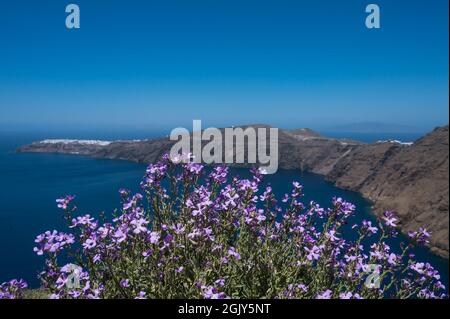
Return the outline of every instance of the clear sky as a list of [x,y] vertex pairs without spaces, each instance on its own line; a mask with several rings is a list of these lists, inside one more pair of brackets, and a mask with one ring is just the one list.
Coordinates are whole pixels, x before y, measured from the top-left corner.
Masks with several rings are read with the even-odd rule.
[[[0,126],[27,127],[109,127],[168,128],[191,125],[193,119],[202,119],[205,125],[219,126],[249,123],[266,123],[284,127],[307,127],[319,128],[357,122],[388,122],[426,129],[448,123],[448,0],[328,0],[303,1],[197,0],[70,0],[17,0],[0,2]],[[81,30],[68,30],[65,26],[65,6],[71,2],[79,5],[81,10]],[[374,2],[381,7],[381,30],[370,30],[365,27],[365,6]]]

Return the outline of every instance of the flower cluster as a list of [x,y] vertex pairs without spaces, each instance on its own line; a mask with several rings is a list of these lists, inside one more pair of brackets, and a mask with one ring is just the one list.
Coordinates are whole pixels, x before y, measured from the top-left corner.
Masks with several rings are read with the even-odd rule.
[[60,198],[56,200],[56,201],[58,208],[60,208],[66,210],[72,201],[74,200],[75,196],[71,195],[68,195],[63,198]]
[[18,299],[23,298],[23,294],[24,290],[28,287],[27,283],[23,280],[22,279],[18,280],[14,279],[12,280],[4,283],[0,285],[0,299]]
[[[388,244],[390,237],[396,235],[397,219],[393,212],[387,212],[377,225],[365,220],[349,229],[343,226],[350,223],[357,211],[355,206],[341,198],[333,198],[329,208],[324,208],[314,202],[306,203],[302,202],[303,188],[298,182],[293,182],[291,192],[278,201],[270,185],[263,185],[264,172],[256,169],[249,180],[228,176],[228,168],[220,166],[208,169],[190,160],[190,155],[171,162],[167,155],[160,161],[149,166],[141,184],[142,194],[133,194],[127,190],[121,189],[122,208],[115,212],[111,220],[97,220],[89,215],[73,217],[72,196],[58,201],[58,206],[64,210],[70,233],[46,232],[37,237],[35,253],[46,256],[45,268],[39,277],[50,298],[202,298],[213,299],[236,298],[329,298],[352,299],[383,298],[445,298],[445,288],[437,271],[428,263],[415,259],[412,253],[412,244],[402,245],[397,251]],[[425,244],[429,236],[425,228],[409,234],[416,243]],[[11,284],[5,284],[1,296],[21,290]],[[70,260],[71,264],[59,265],[59,260]]]
[[39,245],[33,249],[38,255],[43,255],[45,251],[49,253],[55,254],[62,250],[67,246],[74,243],[74,236],[71,234],[67,234],[55,231],[47,231],[44,233],[37,236],[35,242]]

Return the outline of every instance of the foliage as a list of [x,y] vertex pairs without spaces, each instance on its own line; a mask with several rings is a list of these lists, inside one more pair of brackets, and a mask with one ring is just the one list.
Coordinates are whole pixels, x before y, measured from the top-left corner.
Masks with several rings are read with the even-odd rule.
[[[251,179],[229,178],[227,167],[217,166],[208,173],[202,165],[194,163],[186,156],[171,160],[165,155],[160,162],[149,166],[141,184],[142,194],[131,195],[128,190],[121,190],[122,208],[114,214],[112,222],[103,217],[97,220],[89,215],[74,217],[73,195],[57,200],[58,207],[64,210],[70,232],[47,231],[36,238],[35,253],[46,256],[45,270],[40,274],[42,286],[51,298],[322,298],[356,299],[363,298],[446,298],[438,272],[428,263],[416,261],[409,245],[402,245],[397,254],[387,243],[388,238],[396,235],[396,218],[392,212],[386,212],[378,226],[367,220],[350,228],[356,240],[350,242],[346,227],[355,213],[355,206],[340,198],[333,198],[329,209],[324,209],[314,202],[302,204],[302,186],[294,181],[291,192],[278,202],[270,185],[263,186],[263,172],[255,169]],[[24,282],[12,281],[1,286],[0,298],[23,297]],[[411,239],[422,244],[426,243],[429,235],[425,229],[410,233]],[[61,259],[73,262],[61,266]]]

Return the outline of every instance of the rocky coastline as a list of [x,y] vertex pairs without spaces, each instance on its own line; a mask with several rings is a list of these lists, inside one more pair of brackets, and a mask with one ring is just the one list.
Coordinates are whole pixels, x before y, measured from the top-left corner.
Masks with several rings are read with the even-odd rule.
[[[445,258],[449,256],[449,125],[443,127],[439,127],[412,143],[403,143],[399,141],[381,141],[369,144],[351,140],[327,138],[309,129],[279,130],[279,169],[298,169],[322,175],[338,187],[358,192],[374,203],[374,213],[379,214],[386,210],[395,211],[400,219],[400,228],[404,233],[425,226],[433,235],[429,246],[433,252]],[[80,155],[100,158],[148,163],[154,162],[162,155],[168,152],[175,142],[165,138],[145,140],[125,141],[46,140],[19,147],[18,152],[56,153]],[[254,127],[270,127],[265,125],[250,125]]]

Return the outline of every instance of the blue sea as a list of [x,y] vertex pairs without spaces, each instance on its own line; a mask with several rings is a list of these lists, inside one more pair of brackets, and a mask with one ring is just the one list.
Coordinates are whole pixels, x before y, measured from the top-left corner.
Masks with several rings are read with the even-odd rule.
[[[68,194],[75,194],[78,213],[97,215],[103,211],[107,213],[118,207],[119,200],[118,189],[124,187],[136,191],[145,169],[145,165],[121,161],[94,159],[71,155],[15,153],[18,146],[46,138],[132,139],[162,136],[167,132],[137,133],[86,132],[82,134],[73,132],[46,132],[34,133],[0,132],[0,282],[15,278],[24,278],[33,287],[38,287],[37,275],[43,265],[42,257],[37,257],[33,251],[35,236],[47,230],[65,230],[65,224],[60,210],[56,208],[55,199]],[[290,191],[292,181],[300,181],[304,186],[306,202],[313,199],[323,206],[328,207],[333,196],[343,197],[357,206],[357,213],[352,222],[358,222],[364,219],[375,219],[371,214],[370,203],[356,193],[338,189],[318,175],[297,171],[281,170],[276,175],[267,176],[266,181],[270,183],[279,197]],[[426,248],[416,248],[416,254],[420,260],[429,261],[441,272],[443,281],[448,287],[448,261],[431,254]],[[233,169],[232,174],[245,176],[249,173],[243,169]],[[368,141],[367,137],[345,136],[350,138]],[[392,244],[398,244],[400,240],[407,240],[402,236]],[[384,139],[372,135],[371,140]]]

